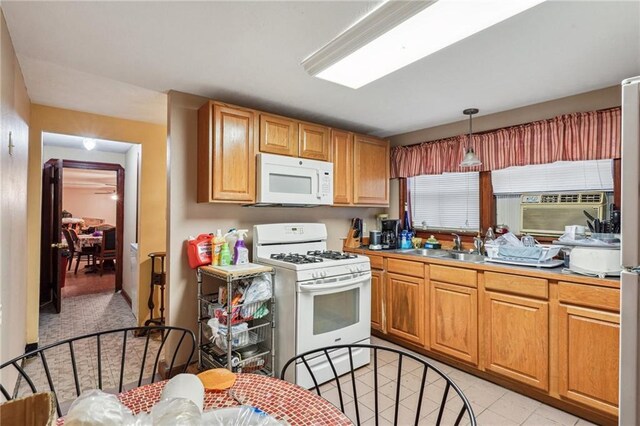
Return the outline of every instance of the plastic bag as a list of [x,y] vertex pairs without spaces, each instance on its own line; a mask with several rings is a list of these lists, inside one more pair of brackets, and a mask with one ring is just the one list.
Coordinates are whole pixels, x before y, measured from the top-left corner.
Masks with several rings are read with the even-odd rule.
[[105,393],[99,390],[90,390],[82,393],[72,404],[65,419],[65,425],[70,426],[112,426],[131,425],[135,424],[135,419],[132,413],[127,407],[123,405],[115,395]]
[[[250,341],[250,337],[248,331],[248,325],[245,321],[231,327],[232,333],[232,338],[231,342],[232,348],[249,345]],[[217,325],[218,334],[213,337],[217,346],[224,350],[227,350],[227,336],[228,328],[224,325]],[[211,325],[211,319],[208,324]]]
[[196,404],[188,398],[169,398],[161,401],[154,405],[151,411],[152,426],[200,426],[202,423],[202,413]]
[[[244,294],[244,304],[246,305],[271,298],[272,294],[270,276],[261,276],[253,279],[251,284],[246,290]],[[249,317],[254,312],[250,312],[251,306],[244,306],[241,313],[243,317]]]
[[288,423],[278,421],[258,408],[244,405],[240,406],[218,409],[204,413],[202,417],[202,425],[211,426],[268,426],[283,425]]

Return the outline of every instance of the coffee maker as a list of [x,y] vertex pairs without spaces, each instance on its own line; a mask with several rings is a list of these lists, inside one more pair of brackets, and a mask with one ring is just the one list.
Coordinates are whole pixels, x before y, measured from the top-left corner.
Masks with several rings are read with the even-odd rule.
[[382,220],[382,233],[381,240],[382,249],[394,249],[398,248],[398,238],[400,231],[400,220],[396,219],[389,220]]

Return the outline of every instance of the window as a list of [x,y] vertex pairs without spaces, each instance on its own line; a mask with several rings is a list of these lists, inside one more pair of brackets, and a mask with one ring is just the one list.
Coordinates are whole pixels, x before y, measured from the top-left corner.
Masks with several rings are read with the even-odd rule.
[[438,229],[447,230],[478,231],[480,227],[479,206],[480,197],[479,190],[479,172],[470,172],[468,173],[445,173],[441,175],[425,175],[408,178],[407,182],[411,206],[411,214],[413,227],[419,229]]
[[521,224],[520,200],[523,193],[600,191],[606,193],[608,200],[613,199],[613,160],[592,160],[590,161],[569,161],[546,164],[515,167],[494,171],[491,174],[493,189],[496,200],[496,220],[498,224],[507,224],[512,232],[520,234]]

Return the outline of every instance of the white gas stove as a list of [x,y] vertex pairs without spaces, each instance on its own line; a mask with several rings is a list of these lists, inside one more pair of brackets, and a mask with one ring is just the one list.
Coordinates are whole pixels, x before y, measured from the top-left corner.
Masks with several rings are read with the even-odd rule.
[[[370,308],[371,276],[369,259],[363,256],[327,250],[327,233],[325,224],[307,223],[303,224],[271,224],[254,226],[253,261],[275,267],[276,323],[276,373],[293,356],[311,350],[339,344],[370,343]],[[332,355],[332,361],[340,375],[350,370],[349,360],[345,353],[336,350]],[[291,381],[308,388],[313,385],[305,367],[301,365],[296,368],[295,376],[286,377]],[[310,362],[315,375],[328,380],[333,377],[328,361]],[[369,362],[369,350],[360,349],[353,352],[355,369]]]

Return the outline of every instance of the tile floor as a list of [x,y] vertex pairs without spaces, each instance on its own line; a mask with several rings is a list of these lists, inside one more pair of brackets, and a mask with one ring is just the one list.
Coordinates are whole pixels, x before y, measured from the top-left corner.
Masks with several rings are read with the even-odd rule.
[[[136,326],[136,321],[129,306],[120,293],[105,292],[93,294],[63,298],[61,314],[57,314],[51,309],[42,310],[40,316],[40,347],[72,337],[107,330]],[[69,346],[62,346],[45,351],[46,358],[59,401],[63,410],[77,397],[71,367],[71,359]],[[101,339],[102,355],[102,371],[103,389],[110,392],[117,390],[122,352],[123,333],[108,335]],[[98,382],[97,345],[96,338],[74,344],[74,351],[82,390],[96,388]],[[146,338],[135,338],[129,332],[127,339],[126,359],[123,381],[125,389],[130,389],[137,384]],[[38,389],[48,390],[46,374],[40,358],[34,358],[27,361],[24,367]],[[145,377],[151,376],[155,354],[160,345],[159,334],[149,339],[149,346],[145,360]],[[29,393],[27,384],[22,380],[19,393]]]
[[[419,357],[427,360],[446,374],[457,384],[470,402],[478,424],[491,426],[532,425],[548,426],[561,425],[565,426],[574,425],[584,426],[592,424],[584,420],[444,364],[415,353],[408,351]],[[396,392],[397,358],[381,352],[378,357],[378,371],[379,389],[378,400],[380,416],[379,425],[393,425],[394,404]],[[422,371],[420,365],[414,362],[403,361],[398,420],[399,425],[412,424],[417,406]],[[370,365],[357,370],[355,374],[357,382],[359,411],[361,423],[365,425],[375,424],[374,412],[373,367]],[[445,385],[444,379],[430,372],[427,376],[427,383],[421,404],[420,424],[429,425],[435,424]],[[456,394],[450,394],[443,417],[442,424],[452,424],[462,405],[461,399]],[[350,376],[342,376],[341,383],[343,387],[345,408],[348,415],[355,421],[355,410]],[[322,396],[339,407],[337,387],[330,383],[321,386]],[[372,344],[396,348],[400,347],[378,338],[372,337]],[[468,424],[468,418],[463,418],[462,424]]]

